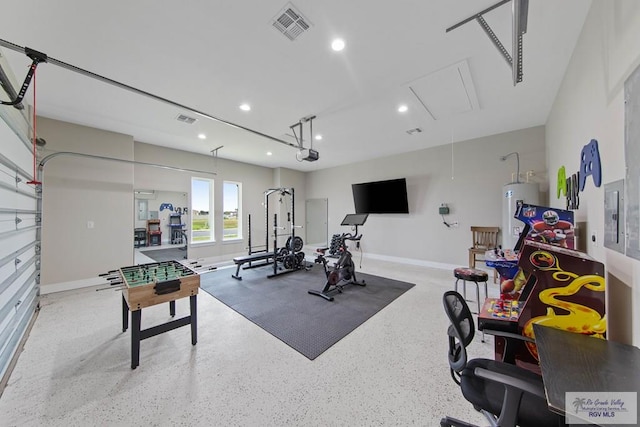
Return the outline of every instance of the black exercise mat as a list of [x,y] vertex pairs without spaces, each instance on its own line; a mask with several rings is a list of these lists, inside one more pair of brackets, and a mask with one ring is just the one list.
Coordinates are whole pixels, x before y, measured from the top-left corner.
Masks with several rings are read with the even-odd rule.
[[232,279],[231,275],[235,268],[219,270],[201,275],[201,288],[225,304],[313,361],[318,356],[397,298],[415,285],[410,283],[365,274],[357,272],[357,279],[366,281],[366,286],[349,285],[344,287],[343,293],[334,293],[334,302],[327,301],[322,298],[308,293],[309,289],[321,290],[325,283],[325,275],[320,265],[316,265],[309,271],[299,271],[268,279],[267,275],[273,272],[272,268],[264,267],[248,270],[240,270],[243,280]]
[[185,259],[186,251],[184,250],[184,246],[180,247],[164,249],[141,251],[141,253],[157,262],[176,260],[181,260]]

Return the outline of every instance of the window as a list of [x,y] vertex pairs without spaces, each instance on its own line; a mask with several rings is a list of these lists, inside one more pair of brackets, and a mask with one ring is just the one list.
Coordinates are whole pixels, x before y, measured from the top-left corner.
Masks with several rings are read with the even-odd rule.
[[241,183],[225,181],[223,185],[223,240],[233,240],[242,239],[241,203]]
[[192,178],[191,193],[192,202],[191,211],[191,240],[193,243],[204,242],[211,242],[215,241],[214,236],[214,227],[213,214],[214,210],[213,201],[213,195],[214,181],[209,179],[199,178]]

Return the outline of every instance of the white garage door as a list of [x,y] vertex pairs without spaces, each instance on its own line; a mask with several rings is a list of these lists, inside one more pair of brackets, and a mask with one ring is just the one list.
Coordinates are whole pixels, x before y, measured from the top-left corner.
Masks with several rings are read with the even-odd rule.
[[[33,180],[33,159],[28,128],[27,114],[18,110],[11,106],[0,105],[0,373],[1,385],[6,381],[10,364],[16,353],[34,315],[38,306],[39,280],[39,238],[40,234],[39,191],[36,185],[27,183]],[[0,54],[0,75],[11,75]],[[0,99],[5,101],[10,98],[3,89],[4,83],[0,89]]]

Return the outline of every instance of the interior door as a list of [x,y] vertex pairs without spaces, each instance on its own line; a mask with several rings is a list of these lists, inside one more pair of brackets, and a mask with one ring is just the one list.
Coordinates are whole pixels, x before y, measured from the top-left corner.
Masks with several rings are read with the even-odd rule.
[[308,199],[306,202],[306,219],[305,223],[306,235],[306,244],[310,246],[317,246],[326,247],[328,244],[328,199]]

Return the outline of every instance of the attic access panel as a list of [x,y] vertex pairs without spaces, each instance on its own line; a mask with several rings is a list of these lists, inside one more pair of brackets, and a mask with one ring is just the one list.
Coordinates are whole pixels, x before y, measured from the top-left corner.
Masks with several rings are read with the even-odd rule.
[[433,120],[439,120],[465,112],[479,109],[479,103],[467,60],[464,60],[432,73],[409,83],[408,88],[416,98]]

